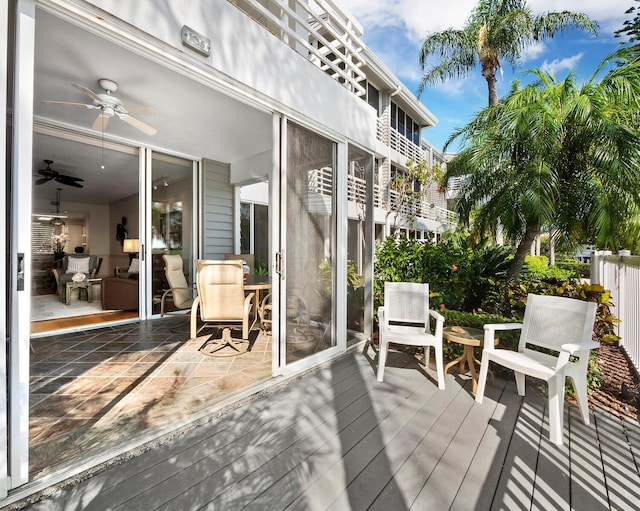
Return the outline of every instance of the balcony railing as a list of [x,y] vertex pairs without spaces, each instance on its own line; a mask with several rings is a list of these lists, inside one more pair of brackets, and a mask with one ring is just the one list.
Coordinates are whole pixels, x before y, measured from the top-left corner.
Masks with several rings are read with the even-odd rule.
[[390,147],[405,157],[418,162],[429,158],[429,156],[422,148],[418,146],[395,129],[390,128],[390,141],[389,143]]
[[357,96],[364,96],[366,92],[365,87],[366,77],[361,68],[366,64],[361,55],[364,49],[360,39],[362,31],[357,21],[349,17],[333,0],[314,0],[313,2],[277,0],[236,0],[232,3],[271,33],[325,72]]
[[[395,191],[389,190],[388,201],[385,201],[382,187],[374,184],[374,207],[383,209],[388,208],[392,211],[397,212],[407,217],[416,217],[437,222],[442,225],[453,227],[457,224],[457,215],[453,212],[426,201],[416,205],[400,204]],[[332,168],[311,169],[308,174],[308,192],[331,197],[333,190]],[[347,180],[347,195],[350,202],[366,203],[366,180],[350,175]]]

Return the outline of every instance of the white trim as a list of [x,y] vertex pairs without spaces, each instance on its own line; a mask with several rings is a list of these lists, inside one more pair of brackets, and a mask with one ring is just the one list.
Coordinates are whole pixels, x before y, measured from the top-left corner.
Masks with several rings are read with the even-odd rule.
[[[8,401],[7,372],[7,319],[6,312],[7,308],[6,293],[1,293],[0,298],[0,337],[3,343],[0,349],[0,424],[8,424],[8,410],[7,405]],[[0,499],[4,499],[7,495],[10,484],[8,477],[9,449],[9,437],[6,427],[0,427]],[[1,179],[0,184],[0,207],[4,220],[0,226],[0,252],[7,254],[6,237],[7,231],[6,227],[11,215],[7,213],[7,194],[6,179]],[[8,68],[8,40],[4,36],[0,42],[0,68],[6,72]],[[4,2],[0,10],[0,34],[8,34],[8,23],[9,11],[8,2]],[[7,123],[3,121],[0,125],[0,140],[7,141]],[[7,98],[7,88],[6,80],[1,80],[0,85],[0,97]],[[6,257],[1,257],[0,262],[0,274],[7,276]],[[1,143],[0,148],[0,161],[6,162],[6,143]],[[5,100],[0,105],[0,114],[5,120],[7,112]],[[6,168],[5,175],[10,171]]]
[[[11,262],[9,282],[10,311],[9,382],[9,441],[10,451],[9,470],[12,488],[28,482],[29,412],[30,311],[30,286],[26,285],[31,279],[31,239],[32,181],[31,177],[32,160],[34,80],[35,30],[35,0],[18,0],[16,4],[13,98],[13,112],[17,114],[13,120],[12,169],[13,177],[11,195],[16,200],[11,206]],[[18,292],[18,253],[23,254],[23,290]]]
[[336,218],[334,219],[335,237],[334,253],[332,257],[335,265],[335,278],[332,298],[334,313],[333,337],[338,348],[342,351],[346,349],[347,337],[346,333],[347,325],[347,269],[348,207],[347,201],[348,183],[348,144],[344,141],[337,143],[334,179],[335,181],[334,187],[335,201],[334,213]]

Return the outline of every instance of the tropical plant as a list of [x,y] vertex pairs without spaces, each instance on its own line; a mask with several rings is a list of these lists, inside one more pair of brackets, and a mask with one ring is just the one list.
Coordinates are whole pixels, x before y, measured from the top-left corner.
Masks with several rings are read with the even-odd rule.
[[415,161],[409,159],[405,169],[399,169],[393,173],[389,182],[389,199],[386,204],[386,218],[393,216],[392,235],[396,236],[402,226],[398,223],[400,219],[412,226],[421,206],[426,202],[431,184],[440,184],[445,173],[439,165],[429,166],[427,160]]
[[584,14],[566,11],[560,12],[549,12],[534,16],[525,0],[479,0],[463,29],[450,29],[429,35],[422,44],[419,55],[420,63],[424,71],[431,57],[436,57],[441,60],[428,68],[423,76],[418,91],[419,95],[429,85],[467,76],[479,65],[488,87],[488,105],[495,105],[498,101],[496,86],[496,73],[504,61],[516,66],[524,49],[533,43],[553,36],[571,27],[585,30],[591,34],[596,34],[597,24]]
[[[517,280],[531,244],[543,229],[577,239],[594,239],[599,247],[617,249],[623,235],[621,227],[632,222],[640,204],[640,195],[638,114],[640,103],[640,62],[623,49],[605,59],[588,82],[578,85],[573,74],[558,83],[552,75],[539,70],[531,71],[538,81],[523,88],[515,81],[508,96],[494,106],[485,108],[465,127],[453,133],[445,145],[445,149],[456,139],[462,139],[463,149],[448,165],[445,181],[456,176],[467,176],[456,207],[461,221],[468,224],[474,213],[473,232],[482,238],[498,221],[517,247],[510,271],[511,280]],[[612,68],[601,81],[597,72],[616,61],[624,61],[626,65]]]

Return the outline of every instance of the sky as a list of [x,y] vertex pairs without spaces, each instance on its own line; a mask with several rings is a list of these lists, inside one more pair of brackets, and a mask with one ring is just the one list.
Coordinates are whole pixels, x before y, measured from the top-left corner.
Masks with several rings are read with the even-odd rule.
[[[420,44],[429,34],[450,28],[461,29],[478,0],[450,0],[443,2],[432,0],[338,0],[339,4],[354,16],[363,27],[363,41],[406,86],[416,94],[422,73],[418,59]],[[594,37],[582,31],[569,31],[528,48],[516,70],[506,63],[498,77],[497,87],[499,98],[507,93],[513,79],[517,79],[524,83],[530,80],[524,71],[539,68],[552,72],[557,80],[563,80],[572,69],[580,80],[587,80],[594,72],[598,64],[620,44],[621,39],[613,37],[615,30],[621,28],[624,21],[633,17],[625,12],[631,5],[640,8],[640,2],[632,0],[529,0],[528,5],[535,14],[565,10],[584,13],[599,24],[598,35]],[[488,99],[487,85],[478,67],[466,78],[428,87],[420,97],[420,101],[439,119],[436,127],[423,130],[422,136],[440,151],[451,133],[457,128],[465,126],[474,115],[487,105]],[[454,144],[449,150],[457,149]]]

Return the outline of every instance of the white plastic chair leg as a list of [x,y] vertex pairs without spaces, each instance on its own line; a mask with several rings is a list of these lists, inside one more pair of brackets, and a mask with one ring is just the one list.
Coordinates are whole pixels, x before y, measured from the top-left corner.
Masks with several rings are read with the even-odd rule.
[[557,374],[548,380],[548,390],[549,396],[548,400],[550,437],[550,441],[557,445],[562,445],[563,441],[563,422],[564,400],[564,374]]
[[483,353],[480,370],[478,377],[478,382],[476,392],[475,401],[480,404],[483,402],[483,398],[485,389],[489,363],[489,357],[484,353]]
[[442,349],[439,350],[434,348],[434,355],[436,363],[437,376],[438,382],[438,387],[441,391],[445,389],[445,380],[444,371],[443,356]]
[[588,399],[587,388],[586,380],[581,382],[576,380],[575,378],[571,377],[571,381],[577,397],[579,407],[584,424],[588,425],[590,420],[589,415]]
[[[428,369],[430,360],[431,354],[431,347],[429,346],[424,346],[424,363],[426,369],[427,367]],[[437,359],[437,351],[436,353],[434,349],[434,354]]]
[[384,370],[386,362],[388,349],[388,342],[380,340],[380,343],[378,357],[378,362],[377,381],[382,382],[383,380]]
[[518,395],[523,396],[525,395],[525,374],[520,372],[514,371]]

